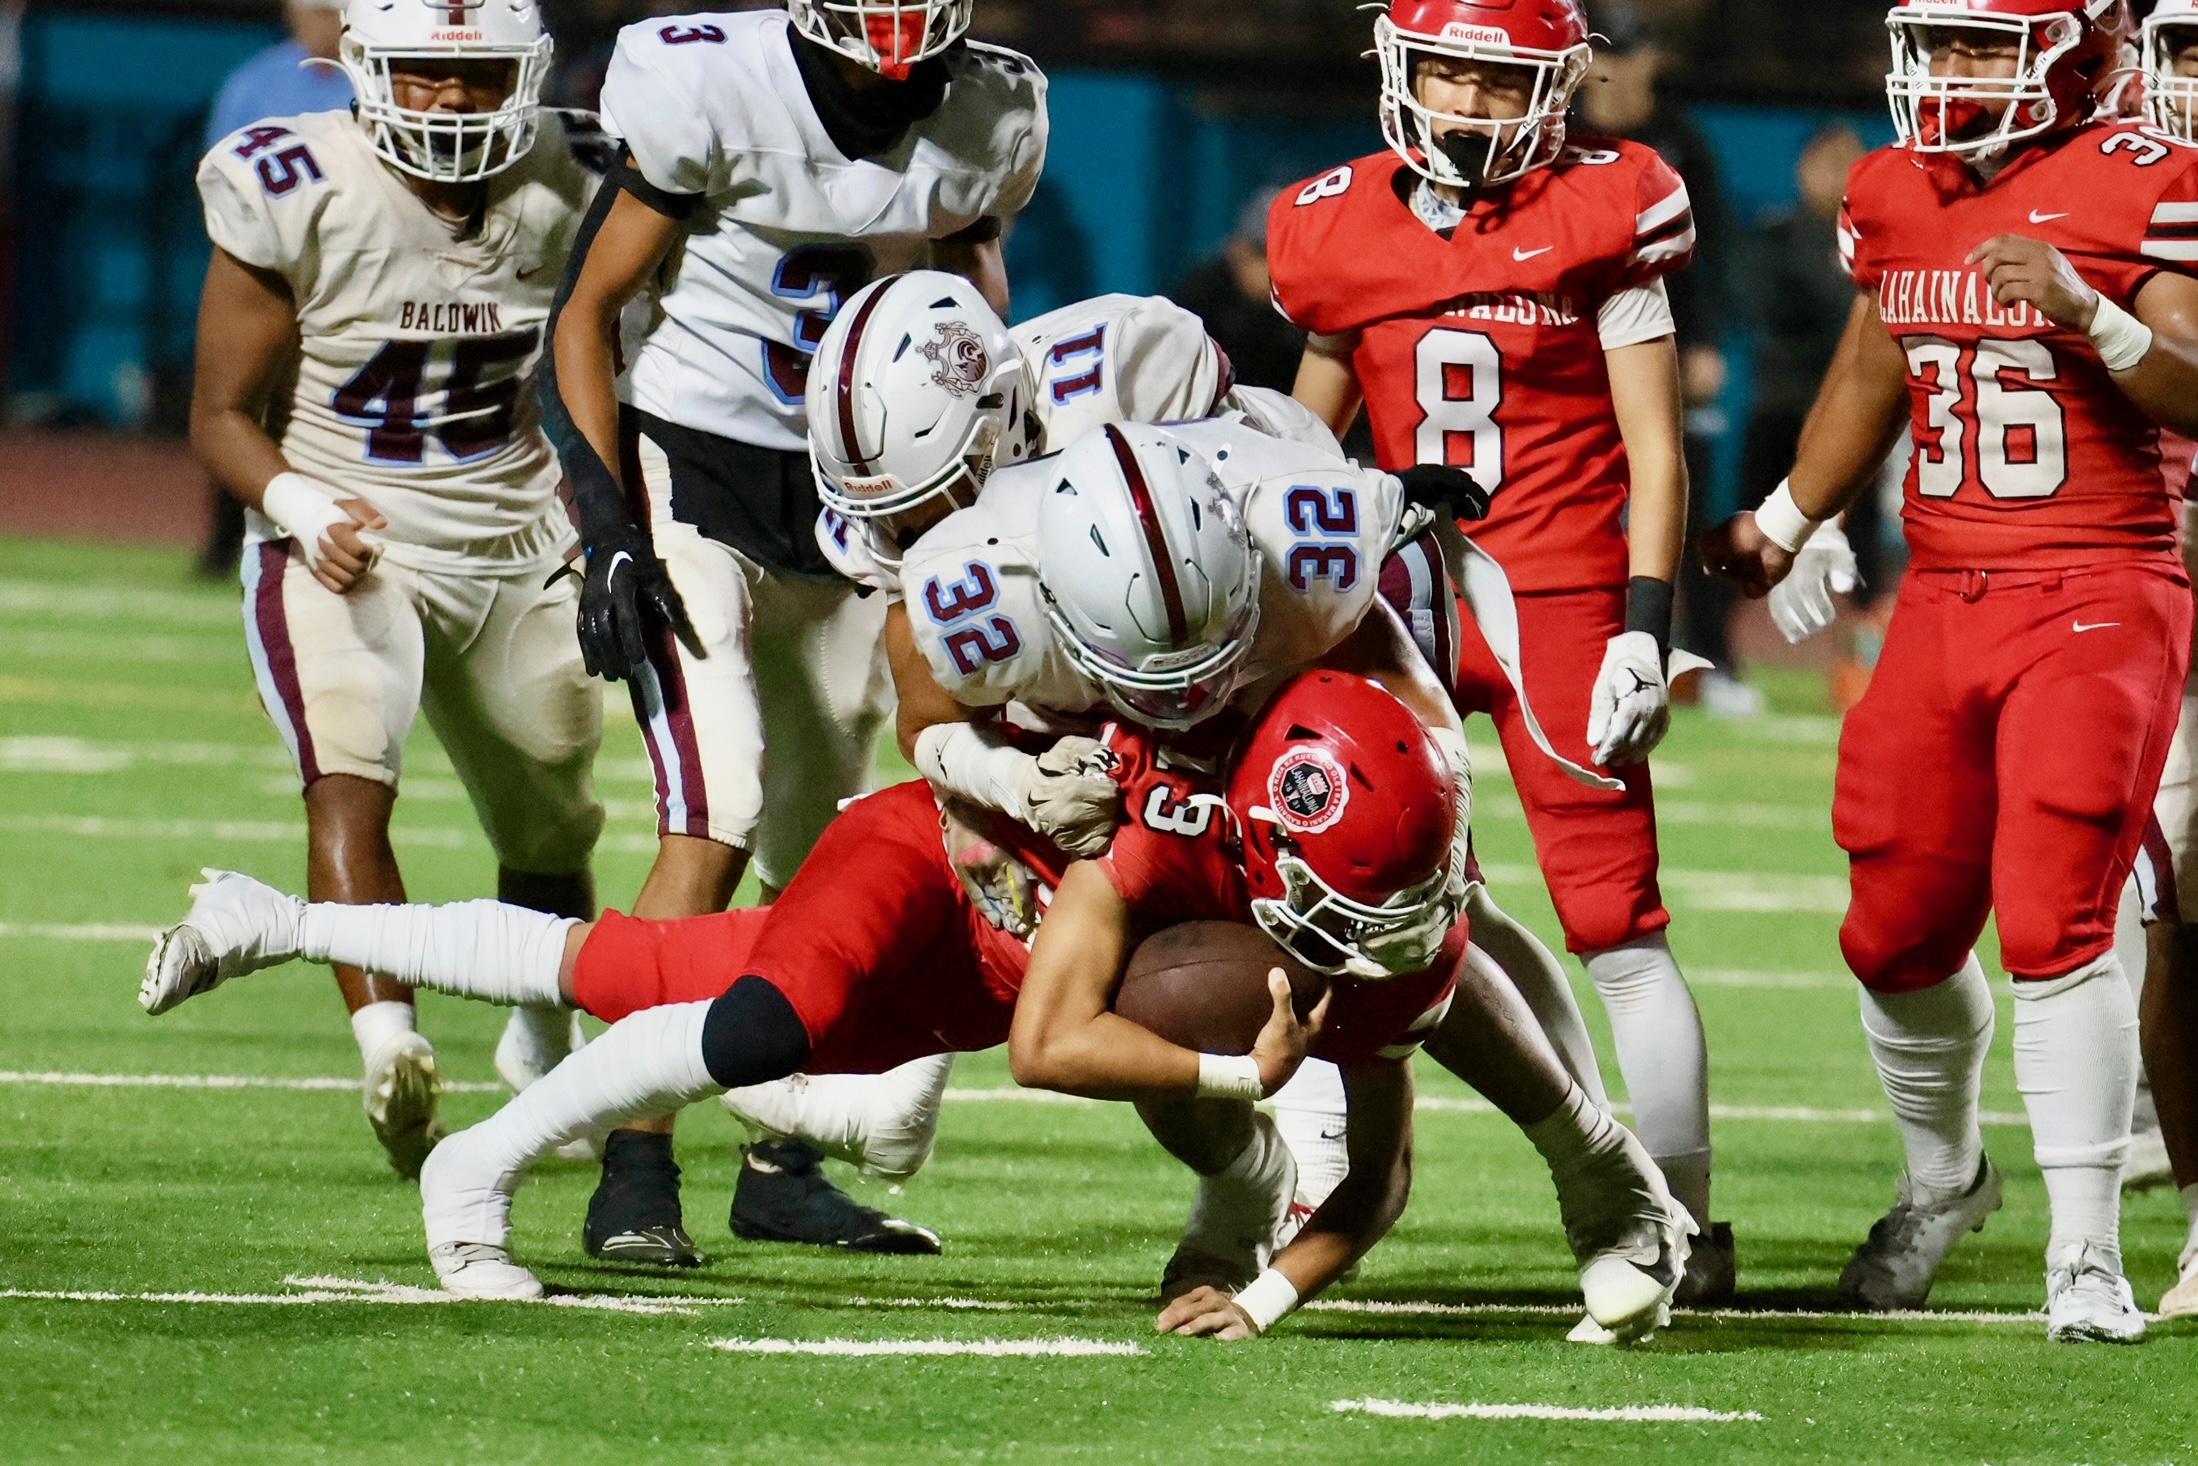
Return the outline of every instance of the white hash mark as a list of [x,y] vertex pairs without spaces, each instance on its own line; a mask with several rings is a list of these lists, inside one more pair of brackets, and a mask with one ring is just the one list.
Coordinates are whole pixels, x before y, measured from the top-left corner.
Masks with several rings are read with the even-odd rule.
[[1700,1407],[1671,1405],[1637,1405],[1607,1408],[1588,1408],[1538,1404],[1429,1403],[1419,1404],[1369,1398],[1333,1401],[1331,1409],[1340,1413],[1362,1413],[1386,1418],[1514,1420],[1591,1421],[1631,1423],[1715,1423],[1760,1422],[1765,1418],[1755,1411],[1716,1411]]
[[1060,1357],[1145,1356],[1148,1351],[1134,1344],[1072,1338],[1009,1340],[864,1340],[842,1339],[805,1340],[728,1338],[710,1341],[708,1347],[727,1352],[766,1355],[801,1355],[835,1357],[910,1356]]

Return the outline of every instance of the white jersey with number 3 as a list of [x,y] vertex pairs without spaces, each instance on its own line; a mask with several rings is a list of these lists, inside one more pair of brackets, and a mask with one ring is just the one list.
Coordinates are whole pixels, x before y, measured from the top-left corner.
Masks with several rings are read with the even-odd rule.
[[[562,553],[572,534],[558,501],[560,466],[539,425],[533,385],[548,313],[596,180],[574,157],[558,117],[545,112],[539,140],[525,159],[488,182],[488,207],[472,233],[435,215],[375,153],[350,114],[335,112],[264,121],[222,140],[199,165],[198,182],[210,237],[226,254],[284,280],[296,305],[300,345],[296,385],[275,434],[291,468],[370,503],[389,523],[375,538],[392,560],[427,570],[502,569]],[[254,537],[275,538],[273,525],[254,514]]]

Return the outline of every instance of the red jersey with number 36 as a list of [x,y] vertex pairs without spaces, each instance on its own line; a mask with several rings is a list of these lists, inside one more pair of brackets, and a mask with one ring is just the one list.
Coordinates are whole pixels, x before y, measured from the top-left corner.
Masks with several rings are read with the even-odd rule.
[[1988,186],[1952,160],[1931,163],[1899,146],[1860,159],[1850,174],[1839,247],[1855,284],[1874,293],[1887,328],[1906,357],[1915,449],[1906,480],[1905,530],[1914,566],[1935,569],[2048,568],[2172,554],[2176,540],[2157,428],[2116,385],[2086,336],[2055,326],[2026,304],[2001,308],[1968,255],[2002,233],[2040,240],[2060,250],[2089,284],[2125,309],[2160,269],[2190,271],[2198,260],[2198,149],[2135,124],[2095,124],[2019,151]]
[[1520,592],[1624,585],[1629,575],[1622,519],[1631,481],[1612,403],[1599,315],[1616,298],[1687,264],[1695,237],[1685,185],[1653,150],[1634,143],[1590,138],[1566,148],[1557,162],[1475,202],[1447,239],[1421,219],[1408,202],[1418,177],[1391,152],[1356,160],[1280,195],[1269,213],[1269,260],[1276,304],[1291,321],[1320,336],[1357,335],[1352,360],[1384,470],[1441,461],[1466,469],[1495,496],[1487,521],[1461,526],[1504,566]]

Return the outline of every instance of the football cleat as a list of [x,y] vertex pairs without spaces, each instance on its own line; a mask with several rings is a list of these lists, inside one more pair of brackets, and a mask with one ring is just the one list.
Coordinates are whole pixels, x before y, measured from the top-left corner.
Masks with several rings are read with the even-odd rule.
[[1715,1307],[1731,1302],[1736,1290],[1736,1250],[1730,1222],[1716,1222],[1693,1240],[1682,1276],[1673,1301],[1683,1307]]
[[531,1271],[513,1262],[506,1247],[476,1242],[448,1242],[430,1247],[430,1260],[445,1291],[470,1299],[486,1301],[528,1301],[543,1297],[544,1285]]
[[2048,1259],[2047,1284],[2048,1339],[2057,1342],[2137,1343],[2143,1338],[2147,1324],[2118,1262],[2086,1243],[2070,1244]]
[[2181,1260],[2179,1280],[2162,1298],[2156,1310],[2157,1316],[2163,1320],[2198,1316],[2198,1244],[2185,1250]]
[[1604,1344],[1645,1342],[1657,1329],[1669,1324],[1672,1299],[1685,1271],[1695,1226],[1683,1207],[1672,1201],[1664,1218],[1635,1220],[1589,1257],[1580,1268],[1580,1284],[1588,1316],[1567,1336],[1571,1341]]
[[589,1256],[606,1261],[644,1266],[692,1268],[706,1261],[684,1228],[680,1192],[680,1168],[674,1163],[671,1136],[616,1129],[605,1139],[601,1180],[590,1202],[583,1230],[583,1245]]
[[1299,1169],[1276,1121],[1265,1113],[1252,1113],[1253,1138],[1244,1151],[1219,1173],[1201,1178],[1193,1209],[1179,1244],[1163,1272],[1160,1297],[1163,1304],[1204,1285],[1233,1293],[1255,1279],[1281,1244],[1276,1240],[1290,1225],[1299,1184]]
[[305,902],[239,873],[205,868],[205,882],[189,888],[195,902],[184,921],[162,933],[155,941],[140,989],[139,1004],[155,1017],[235,976],[281,964],[298,957]]
[[1262,1271],[1258,1264],[1247,1265],[1244,1256],[1225,1257],[1196,1250],[1187,1242],[1178,1245],[1164,1269],[1158,1297],[1163,1306],[1202,1287],[1211,1287],[1225,1294],[1233,1294],[1251,1283]]
[[2174,1170],[2156,1122],[2149,1127],[2133,1129],[2121,1174],[2120,1185],[2124,1191],[2141,1193],[2172,1182]]
[[1944,1258],[1965,1233],[1980,1232],[1991,1214],[2002,1206],[2003,1176],[1986,1158],[1980,1159],[1978,1175],[1968,1191],[1958,1196],[1922,1205],[1914,1199],[1912,1181],[1905,1171],[1901,1177],[1895,1206],[1873,1227],[1844,1270],[1838,1284],[1839,1293],[1854,1307],[1871,1311],[1920,1309],[1929,1295],[1935,1275]]
[[442,1136],[439,1114],[441,1081],[432,1044],[415,1030],[398,1033],[381,1045],[366,1066],[363,1090],[365,1115],[399,1177],[417,1178],[429,1153]]
[[821,1152],[799,1140],[757,1143],[746,1148],[729,1221],[733,1234],[742,1240],[798,1243],[876,1254],[931,1255],[942,1252],[941,1239],[931,1230],[859,1204],[824,1176]]

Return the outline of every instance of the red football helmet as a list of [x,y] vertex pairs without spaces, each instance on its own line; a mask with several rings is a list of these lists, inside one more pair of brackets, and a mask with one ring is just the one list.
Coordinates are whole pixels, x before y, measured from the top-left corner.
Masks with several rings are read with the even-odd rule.
[[[1564,144],[1566,111],[1589,66],[1588,26],[1577,0],[1393,0],[1375,23],[1375,47],[1382,71],[1381,122],[1386,141],[1413,169],[1433,182],[1466,189],[1505,183],[1556,160]],[[1413,85],[1417,64],[1433,56],[1513,67],[1533,73],[1525,116],[1501,122],[1433,111],[1418,100]],[[1462,162],[1441,141],[1446,136],[1471,140]]]
[[[2087,122],[2119,62],[2129,23],[2123,0],[1922,0],[1893,7],[1887,20],[1892,42],[1892,66],[1886,83],[1892,115],[1903,142],[1919,153],[1949,153],[1980,161],[2000,156],[2013,143]],[[1933,74],[1934,53],[1966,32],[1973,41],[2015,46],[2013,75],[1993,77]]]
[[1256,924],[1293,956],[1313,970],[1376,980],[1423,970],[1433,961],[1458,917],[1464,885],[1448,879],[1457,806],[1452,774],[1436,744],[1405,705],[1371,681],[1341,672],[1313,671],[1293,680],[1269,702],[1240,742],[1226,798],[1244,839],[1244,868]]

